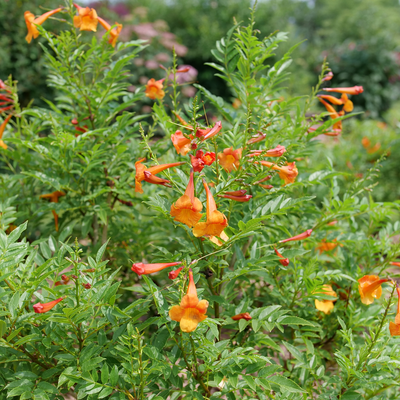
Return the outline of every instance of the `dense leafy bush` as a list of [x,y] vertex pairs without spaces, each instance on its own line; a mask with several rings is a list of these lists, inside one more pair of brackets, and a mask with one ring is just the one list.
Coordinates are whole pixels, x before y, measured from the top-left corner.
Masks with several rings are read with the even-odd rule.
[[[256,31],[254,9],[249,22],[235,24],[212,50],[216,75],[227,83],[237,99],[233,106],[197,83],[198,95],[189,103],[180,104],[181,75],[189,72],[174,61],[161,80],[150,79],[145,86],[129,93],[131,63],[143,49],[142,40],[119,43],[120,24],[111,26],[91,9],[80,9],[68,1],[65,8],[51,12],[61,18],[58,37],[46,30],[46,21],[32,17],[31,32],[36,28],[47,43],[44,47],[49,82],[59,95],[45,107],[19,107],[17,85],[10,79],[0,85],[0,94],[10,106],[1,114],[2,200],[0,207],[0,398],[60,399],[68,395],[81,399],[269,399],[325,399],[398,398],[398,357],[396,336],[400,333],[399,313],[395,310],[399,223],[391,220],[398,216],[398,203],[377,202],[371,195],[379,175],[377,162],[360,177],[339,169],[341,164],[328,156],[327,145],[341,137],[342,127],[350,126],[342,109],[351,110],[348,97],[336,98],[323,114],[310,117],[310,109],[324,87],[331,86],[326,63],[309,96],[291,98],[282,96],[294,47],[273,63],[273,56],[287,36],[278,32],[264,38]],[[142,97],[154,100],[151,116],[137,112]],[[353,97],[363,88],[330,88]],[[92,31],[97,25],[99,38]]]

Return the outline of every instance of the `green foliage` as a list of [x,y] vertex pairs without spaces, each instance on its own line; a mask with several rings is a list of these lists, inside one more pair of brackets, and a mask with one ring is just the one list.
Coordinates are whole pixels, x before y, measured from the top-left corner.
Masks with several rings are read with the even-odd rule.
[[[397,260],[400,248],[396,238],[400,231],[398,202],[382,202],[373,195],[379,176],[379,160],[366,168],[361,178],[331,156],[341,152],[330,143],[337,139],[321,135],[337,121],[309,113],[328,68],[326,62],[310,94],[292,98],[284,95],[294,46],[281,56],[276,55],[288,35],[278,32],[263,38],[256,29],[254,9],[248,22],[235,24],[215,45],[212,67],[240,102],[235,108],[204,85],[197,85],[199,92],[192,102],[180,104],[176,56],[163,84],[166,95],[154,102],[151,115],[136,113],[145,88],[128,93],[130,63],[143,48],[142,41],[119,43],[114,50],[106,40],[72,28],[55,36],[40,26],[50,85],[59,93],[54,102],[48,100],[45,107],[20,108],[16,84],[10,79],[6,83],[16,107],[3,139],[9,148],[0,150],[2,159],[0,224],[0,399],[60,399],[70,394],[78,399],[262,399],[397,399],[399,382],[397,340],[389,335],[387,322],[394,320],[396,303],[394,279],[400,275],[390,263]],[[195,237],[191,228],[171,217],[171,207],[186,191],[192,166],[188,155],[177,154],[170,137],[179,128],[204,152],[220,153],[231,147],[242,151],[237,167],[227,173],[220,159],[195,174],[195,194],[205,206],[212,204],[203,189],[202,178],[210,185],[218,211],[226,216],[225,240],[221,232]],[[188,289],[188,271],[192,270],[199,298],[209,302],[206,319],[189,333],[170,317],[170,308],[179,304]],[[182,165],[153,174],[168,180],[167,185],[152,185],[142,179],[144,193],[134,192],[141,171],[135,163],[147,156],[146,166],[182,161]],[[368,306],[361,304],[357,280],[366,275],[378,275],[389,280],[383,284],[384,295]],[[183,269],[175,280],[169,280],[165,271],[139,276],[129,268],[132,261],[136,264],[181,262]],[[199,128],[210,127],[222,120],[219,134],[203,141],[192,138]],[[246,189],[252,198],[245,203],[218,196],[226,192]],[[270,150],[280,145],[287,150],[278,157],[250,156],[253,149]],[[299,173],[282,181],[287,167],[296,167]],[[70,22],[74,12],[70,3],[62,15]],[[58,192],[57,203],[38,196]],[[255,145],[248,140],[261,133],[267,136]],[[319,311],[321,303],[332,307],[330,314]],[[235,320],[231,317],[247,312],[251,318]],[[59,232],[55,228],[52,211],[59,216]],[[270,176],[268,189],[258,183]],[[285,241],[306,231],[299,241]],[[274,163],[268,167],[259,163],[266,159]],[[209,238],[220,234],[219,245]],[[193,133],[176,115],[188,121]],[[285,264],[275,250],[290,260]],[[343,120],[346,130],[353,126]]]

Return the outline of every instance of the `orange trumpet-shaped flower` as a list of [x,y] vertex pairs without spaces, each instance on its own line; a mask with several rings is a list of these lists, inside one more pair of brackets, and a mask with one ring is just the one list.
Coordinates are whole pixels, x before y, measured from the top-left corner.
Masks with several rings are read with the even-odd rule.
[[252,318],[248,312],[244,312],[246,313],[241,313],[236,315],[232,317],[231,318],[236,321],[239,320],[243,319],[247,320],[247,321],[252,319]]
[[216,236],[220,237],[225,240],[228,237],[223,233],[224,228],[228,226],[227,220],[224,214],[223,214],[217,210],[216,204],[211,192],[206,183],[203,178],[203,184],[206,191],[207,201],[206,222],[199,222],[194,226],[193,231],[193,235],[196,237],[209,236],[211,237]]
[[388,279],[380,279],[379,276],[373,275],[366,275],[358,280],[359,284],[359,291],[361,298],[362,303],[368,305],[373,303],[374,299],[378,299],[382,296],[382,291],[381,284],[388,281]]
[[177,113],[173,111],[172,111],[176,117],[177,117],[180,122],[185,128],[186,129],[192,131],[194,130],[193,126],[189,124]]
[[190,155],[192,167],[195,172],[201,172],[206,165],[208,166],[212,164],[216,159],[215,153],[213,152],[207,152],[204,154],[203,150],[198,150],[195,156]]
[[330,92],[345,93],[345,94],[356,95],[363,93],[364,90],[362,86],[354,86],[354,87],[334,88],[323,88],[322,90]]
[[390,262],[389,264],[393,266],[397,266],[400,267],[400,262]]
[[158,185],[162,185],[168,187],[173,187],[170,185],[170,181],[166,180],[167,179],[160,178],[154,175],[150,172],[146,170],[145,172],[144,170],[144,180],[149,183]]
[[88,7],[84,8],[76,4],[73,5],[78,9],[78,15],[73,17],[73,21],[75,28],[79,28],[81,32],[82,31],[92,31],[96,32],[98,23],[99,22],[98,17],[96,10]]
[[276,148],[267,150],[268,151],[262,150],[252,150],[250,155],[249,153],[248,156],[249,157],[260,156],[260,155],[264,156],[273,157],[280,157],[286,152],[286,148],[284,146],[278,145]]
[[181,131],[177,130],[174,134],[171,135],[171,140],[178,154],[185,156],[191,149],[191,139],[185,137]]
[[154,78],[152,78],[147,82],[146,86],[145,95],[152,100],[158,99],[162,100],[165,95],[165,93],[163,89],[163,83],[165,79],[162,79],[157,81],[156,82]]
[[[337,299],[331,300],[319,300],[315,299],[315,306],[318,310],[323,312],[326,314],[330,314],[334,307],[334,302],[338,300]],[[337,296],[336,292],[334,292],[331,285],[323,285],[323,291],[317,293],[324,294],[330,296],[337,297]]]
[[329,71],[324,77],[322,80],[323,81],[329,81],[333,78],[334,74],[333,75],[332,71]]
[[259,133],[258,135],[253,137],[249,140],[248,140],[247,144],[252,144],[257,143],[265,139],[267,135],[265,134]]
[[283,240],[279,241],[279,243],[285,243],[285,242],[301,240],[307,238],[311,235],[313,230],[312,229],[308,229],[308,230],[300,234]]
[[397,311],[395,319],[395,322],[390,321],[389,328],[391,336],[400,336],[400,288],[398,287],[396,287],[397,292],[398,296],[398,302]]
[[[139,193],[143,193],[142,184],[140,183],[144,180],[150,183],[155,183],[154,175],[158,174],[166,169],[178,166],[184,164],[184,162],[171,163],[158,165],[148,168],[142,163],[145,159],[143,158],[135,163],[136,172],[135,181],[135,191]],[[145,171],[149,172],[148,177],[145,176]],[[155,184],[165,184],[166,182],[163,183],[159,182]]]
[[276,254],[280,259],[279,262],[284,266],[288,266],[290,262],[289,258],[285,258],[282,254],[280,254],[278,250],[275,248],[274,250]]
[[273,170],[277,170],[280,177],[280,178],[284,180],[284,185],[291,184],[289,183],[294,183],[298,174],[298,170],[295,163],[296,162],[288,163],[284,166],[281,167],[273,163],[266,161],[260,161],[261,164],[266,167],[272,167]]
[[205,140],[213,137],[218,134],[221,129],[222,129],[222,125],[221,121],[219,121],[213,126],[215,127],[204,129],[197,129],[196,133],[196,137],[200,138],[201,140]]
[[[50,202],[58,203],[59,201],[59,197],[65,196],[66,195],[64,192],[60,191],[56,191],[48,194],[40,195],[39,198],[49,199]],[[55,210],[52,210],[55,222],[55,228],[58,233],[59,228],[58,219],[58,215]]]
[[189,284],[187,294],[183,296],[180,305],[173,306],[169,311],[169,315],[172,320],[180,323],[180,329],[184,332],[192,332],[196,329],[198,324],[207,318],[206,314],[209,303],[207,300],[203,300],[199,301],[195,284],[193,279],[193,275],[192,271],[189,271]]
[[225,192],[226,195],[235,196],[240,197],[245,196],[245,195],[247,191],[248,190],[240,189],[242,190],[232,191]]
[[184,195],[179,198],[176,203],[171,205],[171,216],[174,217],[174,220],[185,224],[191,228],[198,223],[202,216],[200,212],[203,206],[201,202],[198,198],[194,196],[194,181],[193,176],[194,174],[193,169],[191,170],[189,182]]
[[319,98],[327,100],[331,103],[337,105],[343,105],[343,110],[347,112],[351,112],[354,108],[352,101],[348,99],[348,97],[344,92],[341,97],[342,98],[338,98],[330,95],[318,95]]
[[171,271],[170,271],[168,275],[169,279],[173,280],[176,279],[184,267],[181,267],[175,270]]
[[235,150],[231,147],[223,150],[223,152],[218,154],[218,157],[219,163],[226,171],[230,173],[231,172],[238,169],[240,164],[240,160],[242,156],[242,149],[240,148]]
[[158,272],[164,269],[182,264],[182,262],[174,262],[170,263],[156,263],[150,264],[138,263],[134,263],[131,268],[132,271],[136,272],[139,276],[144,275],[152,274],[153,273]]
[[251,195],[245,195],[235,196],[227,194],[222,194],[224,195],[218,195],[218,197],[224,198],[232,200],[239,202],[246,202],[250,201],[253,196]]
[[28,31],[28,33],[26,37],[26,41],[31,44],[32,38],[36,39],[39,35],[39,32],[36,26],[37,25],[41,25],[51,16],[61,11],[62,9],[63,8],[59,8],[45,13],[39,17],[35,18],[34,14],[29,11],[25,11],[24,15],[25,21]]
[[65,298],[63,297],[60,298],[55,300],[47,303],[41,304],[43,303],[36,303],[33,307],[35,313],[44,313],[50,310],[57,304]]
[[115,46],[118,38],[121,32],[123,25],[116,22],[115,24],[116,26],[117,27],[111,30],[111,25],[105,21],[105,20],[100,17],[98,17],[98,21],[103,27],[110,35],[109,42],[114,48]]
[[338,245],[339,244],[336,239],[332,242],[327,242],[326,239],[323,239],[321,243],[316,247],[316,251],[317,249],[321,255],[323,252],[330,251],[336,248]]
[[10,119],[11,119],[12,115],[8,115],[0,126],[0,147],[7,149],[7,146],[2,139],[3,134],[6,126]]

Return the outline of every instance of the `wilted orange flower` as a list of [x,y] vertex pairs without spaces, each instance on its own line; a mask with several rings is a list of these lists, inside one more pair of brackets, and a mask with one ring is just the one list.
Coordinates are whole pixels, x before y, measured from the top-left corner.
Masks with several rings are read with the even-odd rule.
[[117,27],[111,30],[111,25],[105,21],[105,20],[100,17],[98,17],[98,21],[103,27],[110,35],[109,42],[114,48],[115,46],[118,38],[121,32],[123,25],[116,22],[115,24],[116,26]]
[[[315,299],[315,306],[318,310],[323,312],[326,314],[330,314],[334,307],[334,303],[337,299],[331,300],[319,300]],[[337,297],[337,296],[336,292],[334,292],[331,285],[323,285],[323,291],[321,292],[316,292],[319,293],[324,294],[330,296]]]
[[189,183],[183,196],[178,199],[175,204],[172,204],[170,213],[174,220],[185,224],[191,228],[198,223],[202,216],[200,212],[203,206],[201,202],[198,198],[194,196],[194,181],[193,177],[194,173],[192,168],[190,175]]
[[323,239],[320,244],[316,247],[316,251],[317,249],[321,255],[323,252],[330,251],[336,248],[338,245],[339,244],[335,238],[333,242],[327,242],[326,239]]
[[187,294],[183,296],[180,305],[173,306],[169,311],[169,315],[172,320],[180,323],[180,329],[184,332],[192,332],[196,329],[198,324],[207,318],[206,314],[209,303],[207,300],[203,300],[199,301],[195,284],[193,279],[193,275],[192,271],[189,271],[189,284]]
[[[145,159],[143,158],[135,163],[136,172],[135,181],[135,191],[139,193],[143,193],[142,184],[140,183],[144,180],[150,183],[164,184],[169,181],[158,178],[165,183],[160,182],[155,182],[154,175],[166,169],[184,164],[184,162],[171,163],[158,165],[148,168],[142,163]],[[145,171],[149,172],[148,177],[145,176]]]
[[192,135],[190,139],[185,137],[181,131],[177,130],[174,134],[171,135],[171,140],[178,154],[185,156],[191,149],[191,139],[193,139]]
[[274,250],[276,254],[280,259],[279,262],[284,266],[288,266],[290,262],[289,258],[285,258],[282,254],[280,254],[278,250],[275,248]]
[[184,267],[181,267],[177,269],[169,272],[168,274],[168,278],[172,280],[176,279]]
[[252,318],[248,312],[244,312],[246,313],[241,313],[236,315],[232,317],[231,318],[236,321],[239,320],[243,319],[247,320],[247,321],[252,319]]
[[62,280],[60,281],[55,282],[55,286],[66,285],[70,280],[70,278],[64,274],[61,276]]
[[324,77],[322,80],[323,81],[330,81],[333,77],[334,73],[333,75],[332,71],[329,71]]
[[50,310],[57,304],[65,298],[63,297],[60,298],[55,300],[47,303],[41,304],[43,303],[36,303],[33,307],[35,313],[44,313]]
[[313,230],[312,229],[308,229],[308,230],[300,234],[283,240],[279,241],[279,243],[283,243],[287,242],[292,241],[302,240],[309,237],[312,233]]
[[218,157],[219,163],[227,172],[231,172],[238,169],[240,164],[240,160],[242,156],[242,149],[240,148],[235,150],[231,147],[229,148],[224,149],[222,153],[218,153]]
[[295,163],[296,162],[288,163],[284,166],[281,167],[273,163],[266,161],[260,161],[261,164],[266,167],[272,167],[273,170],[277,170],[280,177],[280,178],[284,180],[284,185],[291,184],[289,183],[294,183],[298,174],[298,170]]
[[396,287],[397,292],[398,296],[398,302],[397,311],[395,319],[395,322],[390,321],[389,328],[391,336],[400,336],[400,291],[399,287]]
[[237,109],[241,106],[242,102],[237,98],[235,98],[232,104],[232,107],[236,109]]
[[[60,191],[56,191],[48,194],[40,195],[39,198],[49,199],[50,202],[58,203],[59,201],[59,197],[65,196],[66,195],[64,192]],[[59,228],[58,221],[58,216],[55,210],[52,210],[55,222],[55,228],[57,232]]]
[[368,305],[373,303],[374,299],[378,299],[382,296],[382,291],[381,284],[388,281],[388,279],[380,279],[379,276],[373,275],[366,275],[358,280],[359,284],[359,291],[361,298],[362,303]]
[[2,139],[2,137],[4,133],[5,128],[10,119],[11,119],[12,115],[10,115],[12,114],[8,115],[0,126],[0,147],[4,148],[2,149],[7,149],[7,146]]
[[153,273],[158,272],[164,269],[182,264],[182,262],[174,262],[170,263],[156,263],[150,264],[138,263],[134,263],[131,268],[132,271],[136,272],[139,276],[144,275],[152,274]]
[[261,134],[263,133],[259,132],[258,135],[253,137],[249,140],[248,140],[247,144],[252,144],[257,143],[265,139],[267,135],[265,134]]
[[156,82],[154,78],[151,78],[147,83],[145,92],[146,96],[153,100],[158,99],[162,100],[165,95],[165,93],[163,90],[163,83],[165,79],[162,79],[157,81]]
[[204,179],[203,180],[203,184],[206,191],[207,199],[207,203],[206,222],[199,222],[194,226],[193,231],[193,236],[198,237],[207,236],[211,238],[217,236],[224,240],[229,239],[223,231],[228,225],[227,219],[224,214],[223,214],[217,210],[216,204],[211,192],[208,187]]
[[36,39],[39,35],[39,32],[36,26],[37,25],[41,25],[51,16],[61,11],[62,7],[57,9],[53,10],[47,12],[40,16],[36,18],[35,18],[34,14],[29,11],[25,11],[24,16],[26,24],[28,31],[28,33],[26,37],[26,40],[29,44],[32,40],[32,38]]
[[78,9],[78,15],[74,16],[73,21],[75,28],[79,28],[81,32],[82,31],[92,31],[96,32],[98,23],[98,18],[96,10],[88,7],[84,8],[76,4],[73,5]]
[[322,90],[330,92],[345,93],[345,94],[356,95],[363,93],[363,87],[361,86],[355,86],[353,87],[335,88],[323,88]]

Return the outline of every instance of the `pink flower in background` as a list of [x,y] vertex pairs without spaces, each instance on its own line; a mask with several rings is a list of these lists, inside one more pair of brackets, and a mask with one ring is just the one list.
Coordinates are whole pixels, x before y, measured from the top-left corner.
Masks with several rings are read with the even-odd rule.
[[149,60],[145,62],[145,67],[151,70],[157,69],[159,65],[157,61],[153,60]]
[[197,89],[192,86],[183,86],[181,92],[185,97],[190,97],[190,98],[195,96],[196,95]]
[[167,62],[172,58],[166,53],[163,52],[159,53],[155,55],[155,59],[159,62]]
[[142,58],[135,58],[133,61],[134,65],[137,66],[143,66],[145,62],[146,61]]
[[152,23],[144,23],[133,26],[132,29],[138,36],[141,39],[147,40],[157,36],[159,35],[159,32],[155,29],[154,28]]
[[[189,65],[180,65],[182,66],[178,66],[178,70],[184,69],[188,69],[188,71],[186,72],[178,73],[176,77],[177,83],[181,84],[189,82],[193,82],[197,78],[198,72],[195,68]],[[171,74],[168,79],[173,81],[173,74]]]

